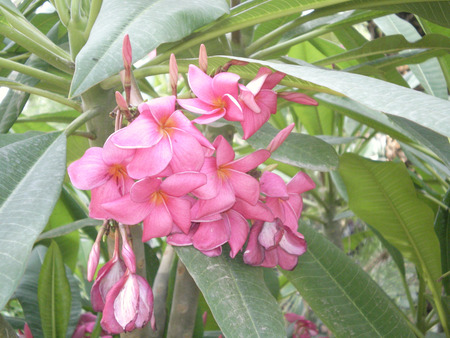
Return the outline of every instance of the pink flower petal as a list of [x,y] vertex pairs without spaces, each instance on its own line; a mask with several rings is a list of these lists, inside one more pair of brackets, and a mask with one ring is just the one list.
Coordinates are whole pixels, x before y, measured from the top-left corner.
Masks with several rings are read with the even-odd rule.
[[218,108],[211,111],[210,114],[206,114],[199,117],[192,121],[198,124],[208,124],[216,121],[225,115],[226,111],[226,110],[222,108]]
[[222,135],[218,135],[214,141],[213,145],[216,149],[216,157],[217,167],[219,167],[230,162],[234,160],[235,156],[234,150],[231,146]]
[[223,72],[214,76],[212,80],[212,85],[214,96],[215,98],[220,97],[226,94],[230,95],[237,98],[238,94],[238,83],[240,76],[234,73],[228,72]]
[[297,321],[298,320],[302,320],[306,318],[304,317],[294,313],[286,313],[285,316],[286,320],[291,323],[293,323]]
[[249,175],[243,173],[239,171],[229,170],[230,176],[228,180],[232,186],[236,197],[237,197],[253,205],[255,205],[259,199],[260,189],[258,181],[253,177]]
[[233,190],[231,186],[228,182],[224,181],[220,181],[220,187],[217,196],[211,199],[205,200],[201,199],[197,201],[198,205],[198,212],[195,219],[201,218],[205,216],[211,215],[223,212],[231,208],[235,202],[235,195]]
[[128,126],[117,131],[109,137],[109,141],[122,148],[145,148],[150,147],[158,143],[163,136],[160,132],[160,127],[153,117],[148,117],[140,115]]
[[101,326],[107,331],[112,334],[118,334],[125,331],[121,325],[120,325],[116,319],[114,308],[114,302],[117,296],[128,278],[125,274],[113,287],[108,294],[108,298],[105,304],[101,321]]
[[200,187],[206,184],[207,178],[205,174],[192,171],[187,171],[174,174],[165,179],[161,185],[161,190],[169,195],[178,197],[183,196],[191,192],[195,189]]
[[230,237],[228,242],[231,248],[230,257],[234,258],[238,252],[242,249],[247,239],[249,231],[249,225],[246,219],[240,214],[233,210],[231,210],[224,214],[224,221],[228,223],[230,228]]
[[72,184],[77,188],[83,190],[89,190],[98,187],[110,179],[109,166],[104,161],[102,155],[103,149],[99,147],[88,148],[83,157],[69,165],[68,172]]
[[189,65],[188,77],[189,85],[191,89],[198,98],[206,102],[211,103],[217,97],[213,90],[213,79],[206,74],[193,64]]
[[200,223],[199,228],[192,237],[193,244],[196,249],[201,250],[205,250],[207,251],[212,250],[220,246],[228,241],[230,237],[230,229],[222,219],[218,221]]
[[261,67],[258,71],[256,77],[247,84],[247,88],[250,90],[253,95],[257,95],[263,86],[267,78],[272,72],[271,70],[265,67]]
[[142,149],[137,149],[134,157],[131,163],[127,166],[127,170],[130,176],[136,179],[140,179],[149,176],[154,176],[158,174],[166,168],[170,162],[172,158],[172,149],[169,138],[166,137],[153,147]]
[[159,190],[162,182],[160,179],[154,178],[146,178],[137,182],[133,185],[130,193],[130,197],[133,202],[140,203],[150,202],[151,195],[155,192]]
[[277,250],[278,260],[278,264],[282,269],[287,270],[293,270],[296,266],[298,263],[298,256],[290,254],[285,251],[280,247],[279,247],[275,250]]
[[283,250],[292,255],[299,256],[306,252],[307,246],[306,242],[302,234],[298,233],[299,232],[294,232],[289,229],[285,227],[285,232],[280,241],[279,245]]
[[207,178],[207,183],[204,185],[194,190],[193,193],[195,196],[201,199],[210,199],[216,197],[221,186],[221,181],[218,176],[216,162],[216,158],[210,157],[205,159],[205,161],[201,170],[202,173],[206,174]]
[[172,133],[171,138],[171,142],[173,151],[173,155],[170,164],[170,166],[174,172],[191,171],[199,171],[204,163],[204,153],[203,148],[194,136],[191,135],[184,131],[177,130]]
[[273,221],[274,217],[272,213],[269,208],[265,206],[265,204],[260,201],[253,205],[238,198],[236,198],[236,203],[233,205],[232,209],[238,212],[247,219],[267,221]]
[[282,92],[278,94],[278,95],[282,98],[289,101],[294,102],[301,104],[308,105],[312,105],[317,106],[318,102],[305,94],[294,92]]
[[192,245],[192,241],[191,236],[187,235],[183,233],[171,233],[167,238],[167,243],[174,246],[187,246]]
[[120,148],[115,145],[110,141],[111,137],[109,137],[105,143],[103,147],[103,152],[102,154],[104,162],[109,165],[118,164],[122,164],[126,165],[130,162],[135,152],[135,149],[128,149]]
[[244,117],[243,116],[242,108],[236,98],[228,94],[225,94],[221,99],[225,102],[226,110],[224,117],[226,120],[231,121],[242,121]]
[[295,123],[292,123],[285,128],[280,131],[269,144],[267,148],[267,150],[268,150],[272,153],[281,146],[281,145],[286,139],[292,131],[295,126]]
[[108,294],[105,304],[104,316],[106,316],[110,307],[113,307],[116,321],[122,327],[123,331],[129,331],[133,329],[137,317],[137,313],[139,296],[139,285],[134,274],[130,274],[123,285],[122,283],[120,290],[116,296],[114,287]]
[[[258,105],[255,100],[255,95],[246,87],[242,85],[239,85],[240,90],[240,94],[239,97],[241,106],[243,111],[247,108],[247,110],[249,110],[253,113],[259,114],[261,111],[260,107]],[[244,114],[244,121],[245,119],[245,112]]]
[[173,220],[171,215],[164,202],[157,205],[154,205],[148,216],[144,219],[143,228],[143,242],[150,240],[152,238],[161,237],[169,235],[172,229]]
[[185,109],[193,113],[200,114],[204,114],[208,115],[213,113],[213,112],[217,111],[217,107],[198,98],[195,98],[191,99],[179,99],[177,100],[180,106]]
[[266,171],[261,175],[260,181],[261,193],[265,194],[266,196],[287,199],[289,198],[286,185],[282,178],[276,174]]
[[281,203],[280,199],[268,197],[265,204],[271,211],[273,213],[274,217],[279,218],[283,223],[285,219],[285,214],[284,207]]
[[186,235],[189,231],[191,226],[191,213],[190,215],[191,207],[191,203],[186,199],[174,197],[169,197],[167,201],[167,207],[172,217],[173,221]]
[[260,266],[265,267],[272,268],[278,265],[279,260],[278,257],[277,251],[277,247],[273,247],[272,249],[268,250],[265,251],[264,259]]
[[145,278],[141,277],[143,276],[135,275],[139,286],[139,295],[138,312],[135,324],[137,328],[141,328],[145,326],[150,320],[153,313],[153,295],[152,290]]
[[110,217],[122,223],[130,225],[137,224],[141,222],[151,211],[151,205],[148,203],[137,203],[131,200],[130,196],[129,194],[115,201],[103,204],[102,203],[102,207],[112,216]]
[[105,183],[99,187],[95,188],[91,190],[91,201],[89,205],[89,217],[96,219],[107,219],[112,218],[110,213],[105,209],[102,204],[114,201],[123,197],[116,183],[112,178]]
[[264,84],[261,89],[272,89],[287,75],[283,73],[277,71],[272,74],[269,75],[266,80]]
[[314,189],[316,185],[315,184],[313,180],[305,173],[303,172],[298,172],[287,185],[288,192],[291,193],[296,193],[300,194],[307,191]]
[[140,112],[149,111],[157,122],[161,124],[161,123],[165,122],[168,117],[175,111],[175,104],[176,100],[175,96],[168,96],[156,98],[140,104],[138,108]]
[[220,246],[216,248],[211,250],[200,250],[203,254],[209,257],[216,257],[221,255],[222,253],[222,247]]
[[258,242],[267,250],[272,248],[277,245],[275,238],[278,231],[275,220],[274,222],[264,222],[261,231],[258,236]]
[[270,152],[266,151],[268,150],[261,149],[250,154],[238,159],[231,163],[230,164],[230,168],[231,168],[237,171],[246,172],[256,168],[259,165],[264,162],[270,157]]
[[187,133],[195,137],[198,142],[203,146],[210,149],[215,149],[212,145],[208,140],[193,124],[181,111],[177,110],[170,116],[171,120],[175,122],[176,126],[174,128],[185,131]]
[[255,222],[255,224],[251,227],[248,241],[246,249],[243,256],[243,259],[246,264],[257,266],[261,264],[264,259],[264,248],[259,244],[258,240],[258,236],[262,228],[263,222]]

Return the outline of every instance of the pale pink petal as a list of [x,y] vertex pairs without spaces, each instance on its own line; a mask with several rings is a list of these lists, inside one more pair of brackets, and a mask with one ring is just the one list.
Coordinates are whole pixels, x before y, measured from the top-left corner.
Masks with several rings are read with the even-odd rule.
[[161,97],[153,99],[143,103],[138,107],[139,111],[145,111],[149,110],[152,115],[157,122],[161,124],[175,111],[175,104],[176,100],[175,96],[167,96],[165,97]]
[[145,148],[153,146],[160,141],[163,135],[160,131],[160,127],[153,117],[148,117],[141,115],[125,128],[120,129],[110,136],[109,141],[122,148]]
[[261,175],[260,182],[261,192],[267,196],[272,197],[277,197],[285,199],[289,198],[286,185],[282,178],[276,174],[266,171]]
[[282,269],[287,270],[293,270],[296,266],[298,263],[298,256],[290,254],[285,251],[280,247],[276,248],[278,259],[278,264]]
[[266,205],[259,200],[254,206],[236,197],[236,202],[233,206],[232,209],[238,212],[247,219],[267,221],[273,221],[274,217],[272,213],[269,208],[265,206]]
[[130,195],[128,194],[121,198],[112,202],[102,204],[102,206],[108,213],[112,218],[122,223],[130,225],[137,224],[141,222],[149,213],[151,210],[151,205],[148,203],[137,203],[131,200]]
[[255,224],[251,227],[248,241],[246,249],[243,256],[243,259],[246,264],[257,266],[261,264],[264,259],[264,248],[259,244],[258,240],[258,236],[262,228],[263,222],[255,222]]
[[258,71],[256,77],[247,84],[247,88],[250,90],[253,95],[257,95],[263,86],[267,78],[272,72],[271,70],[265,67],[261,67]]
[[297,232],[294,232],[289,229],[285,227],[285,231],[279,243],[279,247],[280,247],[285,251],[290,254],[294,255],[299,256],[306,252],[307,244],[302,234]]
[[[255,100],[255,95],[248,89],[244,86],[243,85],[239,85],[240,90],[240,94],[239,97],[241,106],[243,110],[243,112],[246,107],[254,113],[259,114],[261,111],[260,107],[257,104]],[[245,119],[245,113],[244,115],[244,121]]]
[[138,282],[139,288],[139,293],[138,314],[136,319],[135,324],[137,328],[141,328],[145,326],[150,320],[153,312],[153,295],[152,290],[145,278],[141,277],[143,276],[135,275]]
[[277,71],[267,77],[265,82],[261,89],[272,89],[284,78],[286,74],[282,73]]
[[89,190],[98,187],[110,179],[109,166],[104,161],[102,155],[103,149],[99,147],[90,147],[81,158],[69,165],[68,170],[68,174],[73,185],[77,188],[83,190]]
[[207,139],[193,124],[181,111],[177,110],[171,115],[170,119],[175,122],[176,126],[173,128],[182,130],[195,137],[200,144],[205,147],[211,149],[215,149],[212,145]]
[[245,201],[253,205],[255,205],[259,199],[260,189],[258,181],[253,177],[249,175],[243,173],[239,171],[229,170],[230,175],[228,179],[233,188],[236,197],[240,198]]
[[130,176],[136,179],[140,179],[149,176],[154,176],[158,174],[166,168],[170,162],[172,158],[172,147],[169,138],[165,137],[159,143],[152,147],[143,149],[137,149],[134,157],[131,163],[127,166],[127,170]]
[[290,206],[294,212],[297,216],[298,217],[300,217],[303,206],[303,199],[301,195],[299,194],[289,194],[289,198],[288,201],[286,201]]
[[200,114],[211,114],[218,109],[217,108],[217,107],[198,98],[195,98],[191,99],[179,99],[177,100],[180,106],[185,109],[193,113]]
[[178,130],[174,130],[171,136],[171,142],[173,151],[173,155],[170,163],[170,167],[172,168],[173,172],[192,171],[199,171],[204,163],[204,153],[203,148],[193,135],[191,135],[184,131]]
[[276,235],[279,230],[277,229],[276,222],[264,222],[262,229],[258,236],[258,242],[267,250],[273,247],[277,244],[275,239]]
[[217,167],[221,166],[230,162],[234,160],[235,156],[234,150],[231,146],[222,135],[218,135],[220,136],[217,136],[213,143],[213,145],[216,149],[216,157]]
[[229,167],[237,171],[246,172],[256,168],[259,165],[267,160],[270,156],[270,152],[264,149],[260,149],[250,154],[238,159],[231,163],[230,163]]
[[198,212],[196,216],[196,219],[206,216],[223,212],[231,208],[235,202],[235,196],[234,192],[229,183],[225,181],[221,181],[221,184],[217,196],[211,199],[205,200],[200,199],[195,203],[198,203]]
[[112,334],[118,334],[124,331],[124,328],[120,325],[116,319],[115,311],[114,306],[114,302],[121,290],[128,278],[128,275],[124,275],[111,289],[108,295],[103,312],[103,315],[101,321],[101,326],[107,331]]
[[135,149],[128,149],[120,148],[113,144],[111,140],[111,135],[105,143],[103,147],[103,152],[102,154],[104,162],[109,165],[118,164],[122,164],[126,165],[130,162],[135,152]]
[[286,313],[284,316],[288,322],[293,323],[299,320],[305,319],[305,317],[299,315],[294,313]]
[[295,126],[295,123],[292,123],[285,128],[280,131],[269,144],[267,148],[267,150],[271,152],[272,153],[281,146],[281,145],[286,139],[292,131]]
[[185,195],[189,193],[195,189],[200,187],[206,184],[207,178],[205,174],[197,172],[191,171],[187,171],[174,174],[165,179],[161,185],[161,190],[169,195],[179,197]]
[[225,102],[226,110],[224,117],[226,120],[231,121],[242,121],[244,117],[243,116],[242,108],[236,98],[228,94],[225,94],[221,99]]
[[157,191],[160,187],[162,182],[160,179],[154,178],[145,178],[135,183],[132,187],[130,194],[131,200],[137,203],[146,203],[144,202],[150,203],[150,199],[152,194]]
[[206,114],[199,117],[192,121],[198,124],[208,124],[216,121],[225,115],[226,111],[226,110],[222,108],[218,108],[211,111],[210,114]]
[[[137,316],[138,305],[139,301],[139,285],[136,278],[134,274],[130,274],[128,278],[123,285],[121,289],[115,298],[113,303],[114,313],[116,319],[118,324],[122,327],[124,331],[129,331],[134,329]],[[114,288],[110,291],[111,295],[108,294],[107,299],[105,305],[104,316],[109,306],[109,298],[113,296]]]
[[167,207],[172,217],[173,221],[184,233],[188,233],[190,229],[191,225],[191,203],[186,199],[174,197],[169,197],[167,200]]
[[212,103],[216,96],[213,91],[213,79],[206,74],[196,66],[191,64],[189,65],[188,78],[189,85],[191,89],[198,98],[206,102]]
[[281,92],[277,94],[282,98],[289,101],[298,103],[300,104],[317,106],[318,102],[305,94],[294,92]]
[[230,237],[228,242],[231,248],[230,257],[234,258],[238,252],[242,249],[247,239],[249,232],[249,225],[246,219],[240,214],[233,210],[231,210],[224,214],[224,221],[227,222],[230,229]]
[[218,221],[200,223],[199,227],[195,233],[192,237],[192,241],[195,248],[199,250],[211,250],[216,248],[220,246],[228,241],[230,237],[230,229],[222,219]]
[[313,180],[305,173],[303,172],[298,172],[287,185],[288,192],[291,193],[296,193],[300,194],[307,191],[314,189],[316,185],[315,184]]
[[226,94],[230,95],[237,98],[238,94],[238,83],[240,76],[234,73],[227,72],[223,72],[214,76],[212,80],[212,85],[214,96],[214,98],[221,97]]
[[107,219],[112,218],[110,213],[105,209],[102,204],[114,201],[120,199],[122,195],[114,179],[111,179],[99,187],[95,188],[91,190],[91,199],[89,207],[89,217],[96,219]]
[[169,235],[172,229],[173,220],[171,215],[164,202],[157,205],[154,205],[148,216],[144,219],[143,228],[143,242],[147,241],[153,238],[161,237]]

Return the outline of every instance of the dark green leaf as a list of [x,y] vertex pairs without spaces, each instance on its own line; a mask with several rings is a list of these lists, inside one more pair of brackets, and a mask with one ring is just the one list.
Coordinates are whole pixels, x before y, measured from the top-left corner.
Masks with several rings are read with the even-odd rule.
[[[450,211],[440,207],[435,219],[434,228],[440,243],[441,264],[443,273],[444,273],[450,270]],[[443,283],[445,290],[448,296],[450,293],[450,276],[443,279]],[[443,202],[446,206],[450,206],[450,188],[444,197]]]
[[102,225],[103,221],[91,219],[90,218],[86,218],[55,228],[42,233],[36,240],[39,241],[44,239],[48,239],[65,235],[82,228],[88,226],[94,227]]
[[292,271],[281,271],[296,288],[314,312],[337,337],[415,337],[402,313],[394,304],[384,292],[361,268],[334,245],[310,227],[300,224],[299,231],[304,235],[308,245],[308,251],[299,258],[299,265]]
[[[272,154],[271,158],[292,165],[303,168],[321,171],[330,171],[337,167],[338,163],[338,157],[333,147],[320,139],[306,134],[291,133],[282,145]],[[246,141],[255,149],[266,148],[268,144],[275,136],[279,131],[267,123]]]
[[46,253],[39,275],[38,289],[37,291],[42,327],[45,337],[65,337],[70,316],[71,306],[71,291],[69,282],[67,278],[61,253],[56,242],[52,242]]
[[65,136],[53,133],[32,137],[0,148],[0,217],[2,224],[0,232],[0,308],[2,308],[16,288],[23,273],[34,242],[46,224],[59,195],[63,178],[65,173]]
[[13,143],[24,140],[28,138],[34,137],[42,134],[42,132],[36,131],[29,131],[29,132],[18,134],[0,134],[0,148],[10,144]]
[[251,267],[243,263],[241,254],[232,259],[225,253],[218,257],[209,258],[193,247],[175,247],[176,252],[185,265],[204,296],[224,336],[235,337],[285,337],[284,321],[278,304],[268,290],[264,282],[262,268]]
[[71,89],[71,96],[76,96],[108,77],[117,73],[123,68],[122,53],[122,42],[125,34],[129,34],[133,52],[133,58],[136,62],[162,43],[176,41],[190,34],[195,30],[207,24],[228,12],[228,6],[225,0],[194,0],[187,2],[182,2],[174,0],[134,0],[132,6],[127,6],[125,12],[123,0],[106,0],[103,4],[92,30],[88,41],[76,58],[76,69]]
[[66,265],[65,272],[70,286],[71,296],[71,301],[70,314],[68,326],[66,334],[66,338],[71,338],[80,318],[81,312],[81,297],[79,283],[78,279],[74,275],[70,269]]

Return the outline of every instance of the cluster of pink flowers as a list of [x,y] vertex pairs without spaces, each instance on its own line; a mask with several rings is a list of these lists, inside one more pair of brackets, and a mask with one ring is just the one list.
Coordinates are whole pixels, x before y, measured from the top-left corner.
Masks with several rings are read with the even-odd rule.
[[[218,136],[211,144],[193,124],[208,124],[220,118],[241,123],[245,139],[254,134],[276,111],[278,93],[272,90],[285,75],[262,67],[255,79],[245,86],[239,83],[239,76],[229,72],[221,72],[212,77],[196,66],[190,65],[188,74],[189,84],[196,98],[190,99],[177,99],[175,95],[158,98],[138,104],[139,116],[127,126],[118,130],[108,138],[103,148],[95,147],[88,149],[82,158],[72,163],[67,170],[74,187],[91,191],[90,218],[118,221],[122,237],[122,256],[120,258],[118,237],[113,258],[99,271],[91,293],[94,310],[103,312],[102,327],[112,333],[128,331],[152,321],[152,292],[146,281],[135,273],[134,255],[129,245],[123,224],[131,225],[143,222],[143,241],[165,236],[169,244],[180,246],[191,245],[210,257],[220,255],[224,244],[228,243],[231,249],[230,256],[235,257],[248,241],[243,260],[248,264],[269,267],[279,265],[285,269],[293,269],[297,263],[298,256],[306,251],[306,243],[302,235],[296,231],[302,208],[302,193],[315,187],[314,182],[304,173],[300,172],[286,185],[281,177],[271,172],[265,171],[259,180],[251,173],[276,150],[292,130],[293,125],[280,132],[268,147],[236,159],[234,150],[224,137]],[[303,94],[285,93],[287,99],[306,104],[318,104]],[[97,240],[93,250],[89,277],[93,279],[99,253]],[[176,105],[201,116],[191,122]]]
[[286,320],[291,323],[294,323],[294,328],[292,338],[309,338],[318,334],[317,326],[312,322],[308,320],[303,316],[293,313],[286,313],[285,316]]

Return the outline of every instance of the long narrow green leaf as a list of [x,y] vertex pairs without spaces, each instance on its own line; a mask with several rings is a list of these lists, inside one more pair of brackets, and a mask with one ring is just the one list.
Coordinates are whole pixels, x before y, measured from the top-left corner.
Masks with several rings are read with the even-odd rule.
[[[437,235],[440,243],[441,259],[442,272],[444,273],[450,270],[450,211],[440,207],[435,219],[434,228]],[[447,295],[450,295],[450,276],[448,276],[443,279],[443,284]],[[443,199],[443,203],[448,206],[450,205],[450,188]]]
[[210,258],[204,255],[193,247],[176,247],[176,252],[186,267],[203,294],[214,316],[224,335],[228,337],[269,337],[273,338],[280,337],[285,337],[284,321],[279,306],[265,285],[262,268],[249,267],[243,263],[241,254],[232,259],[225,253],[218,257]]
[[98,226],[102,225],[102,221],[89,218],[78,220],[74,222],[58,227],[42,233],[37,239],[37,241],[47,239],[53,238],[65,235],[82,228],[88,226]]
[[1,222],[0,235],[0,308],[4,306],[16,288],[23,273],[34,242],[46,224],[59,195],[65,172],[65,147],[66,141],[65,136],[57,133],[51,133],[32,137],[0,148],[0,218]]
[[311,228],[301,223],[298,230],[305,236],[308,246],[306,253],[300,257],[298,266],[292,271],[281,271],[296,288],[314,312],[337,337],[416,337],[408,325],[407,320],[380,287],[350,258],[320,234]]
[[447,330],[444,313],[440,301],[440,288],[436,282],[441,274],[441,263],[438,238],[433,230],[433,212],[427,204],[417,198],[413,184],[403,163],[383,162],[376,162],[365,159],[354,154],[347,153],[341,157],[339,171],[347,188],[350,209],[360,218],[378,230],[384,238],[397,248],[404,256],[415,264],[427,282],[436,303],[438,312],[445,330]]
[[44,337],[50,337],[54,338],[61,337],[65,337],[69,320],[72,300],[70,286],[69,282],[66,276],[63,260],[60,251],[56,242],[52,242],[45,256],[39,275],[38,290],[37,289],[40,315]]
[[105,0],[91,32],[89,39],[76,58],[76,68],[71,89],[71,96],[77,96],[106,78],[119,72],[123,68],[122,53],[122,42],[125,34],[129,34],[133,52],[133,60],[139,60],[162,43],[177,41],[199,28],[228,12],[228,6],[225,0],[194,0],[187,2],[182,2],[174,0],[134,0],[132,6],[127,6],[126,12],[123,10],[124,4],[122,0]]

